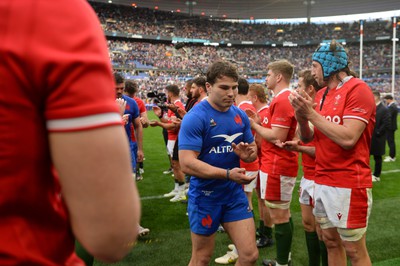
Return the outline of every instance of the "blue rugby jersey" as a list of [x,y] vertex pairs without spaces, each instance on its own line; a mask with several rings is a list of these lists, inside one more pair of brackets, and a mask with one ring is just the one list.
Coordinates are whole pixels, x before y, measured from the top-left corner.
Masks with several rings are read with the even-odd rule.
[[[239,158],[233,151],[231,144],[243,142],[252,143],[254,138],[251,132],[249,120],[246,114],[241,110],[235,106],[231,106],[229,110],[225,112],[216,111],[207,101],[202,101],[191,109],[185,116],[182,122],[179,137],[179,150],[192,150],[200,153],[198,159],[211,165],[225,169],[239,167]],[[232,199],[230,196],[238,190],[242,190],[242,186],[230,180],[218,179],[204,179],[200,177],[192,176],[190,183],[189,196],[190,200],[206,202],[214,202],[225,203]]]
[[125,95],[122,95],[122,97],[126,102],[126,106],[124,114],[129,114],[129,118],[128,122],[125,126],[125,131],[126,131],[129,142],[130,143],[132,142],[131,137],[131,125],[134,119],[137,119],[135,118],[139,117],[139,109],[137,104],[135,100]]

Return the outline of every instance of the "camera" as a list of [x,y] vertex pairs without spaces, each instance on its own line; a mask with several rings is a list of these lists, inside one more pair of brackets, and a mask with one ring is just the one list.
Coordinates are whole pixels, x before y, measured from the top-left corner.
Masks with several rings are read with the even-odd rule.
[[168,105],[165,103],[157,103],[156,105],[162,109],[165,109],[163,110],[168,109]]
[[168,111],[168,107],[166,103],[167,101],[167,97],[165,93],[156,91],[152,91],[152,92],[147,93],[147,97],[152,99],[152,103],[160,107],[163,112],[167,112]]
[[147,93],[147,97],[152,99],[154,104],[165,104],[167,101],[167,97],[165,93],[161,92],[159,93],[158,91],[155,91]]

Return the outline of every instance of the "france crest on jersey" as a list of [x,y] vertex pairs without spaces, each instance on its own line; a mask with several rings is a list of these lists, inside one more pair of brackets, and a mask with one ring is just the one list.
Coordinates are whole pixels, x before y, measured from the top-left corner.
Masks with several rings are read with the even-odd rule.
[[[192,150],[200,153],[198,159],[211,165],[225,169],[239,167],[239,157],[233,152],[232,143],[238,144],[239,142],[252,143],[254,138],[251,132],[249,120],[246,114],[241,110],[235,106],[231,106],[229,110],[225,112],[216,111],[207,101],[202,101],[191,109],[189,113],[185,115],[181,125],[179,136],[179,150]],[[202,195],[204,191],[212,191],[205,200],[210,199],[217,200],[224,200],[227,189],[241,189],[241,185],[231,181],[220,179],[203,179],[200,177],[193,176],[191,180],[189,196],[192,199]]]

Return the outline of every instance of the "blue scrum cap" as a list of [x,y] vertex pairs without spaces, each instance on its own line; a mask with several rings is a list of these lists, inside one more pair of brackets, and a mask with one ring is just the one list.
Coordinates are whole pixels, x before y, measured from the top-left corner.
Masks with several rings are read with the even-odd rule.
[[328,44],[319,46],[312,56],[312,60],[317,62],[321,64],[323,72],[324,79],[327,79],[331,74],[339,71],[343,69],[348,66],[348,57],[344,49],[341,45],[337,44],[334,51],[330,50],[330,46],[329,42]]

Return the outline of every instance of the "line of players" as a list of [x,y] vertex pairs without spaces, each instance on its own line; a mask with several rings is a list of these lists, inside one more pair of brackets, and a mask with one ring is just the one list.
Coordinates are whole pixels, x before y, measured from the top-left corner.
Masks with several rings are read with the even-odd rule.
[[[246,173],[253,181],[243,186],[247,196],[250,211],[252,211],[251,198],[253,189],[257,191],[260,215],[259,238],[255,244],[258,248],[273,245],[272,227],[275,227],[275,241],[277,248],[277,255],[275,260],[264,259],[262,265],[291,265],[291,247],[294,229],[290,211],[290,205],[298,170],[298,152],[302,153],[303,176],[300,186],[299,197],[310,265],[345,265],[347,255],[354,265],[369,265],[370,261],[365,243],[365,234],[372,203],[371,189],[372,185],[369,164],[369,154],[370,132],[374,125],[375,110],[371,109],[374,105],[371,91],[366,84],[353,77],[348,67],[347,55],[341,46],[332,41],[331,45],[321,46],[313,55],[313,69],[304,71],[299,74],[299,87],[294,93],[288,88],[293,75],[294,67],[286,59],[269,63],[266,86],[275,96],[268,107],[264,86],[257,84],[249,85],[245,79],[238,79],[234,97],[236,106],[247,114],[258,148],[258,159],[252,162],[240,161],[240,167],[246,169]],[[177,135],[183,118],[188,111],[179,100],[179,88],[173,84],[166,88],[169,101],[168,111],[165,115],[160,107],[152,108],[161,121],[151,121],[150,126],[160,126],[168,131],[167,149],[172,161],[175,183],[175,189],[163,196],[172,197],[171,202],[186,201],[184,174],[179,163]],[[226,254],[215,261],[224,264],[237,261],[237,265],[253,265],[257,257],[255,253],[241,252],[234,244]],[[193,106],[207,99],[207,79],[198,78],[192,83],[190,90],[196,100],[189,105]],[[192,235],[192,244],[202,233],[196,234],[191,221]],[[213,221],[208,218],[202,221],[202,227],[212,226],[208,223]],[[196,264],[196,254],[200,250],[193,250],[191,263]],[[355,146],[364,155],[358,158],[353,151]],[[232,143],[235,139],[229,139],[227,134],[225,141]],[[317,93],[321,87],[327,87],[321,92]],[[210,127],[215,126],[210,119]],[[209,250],[201,251],[208,255]],[[204,231],[206,235],[214,232]],[[335,61],[333,67],[330,61]],[[314,137],[315,142],[309,142]],[[230,168],[227,172],[228,180]]]

